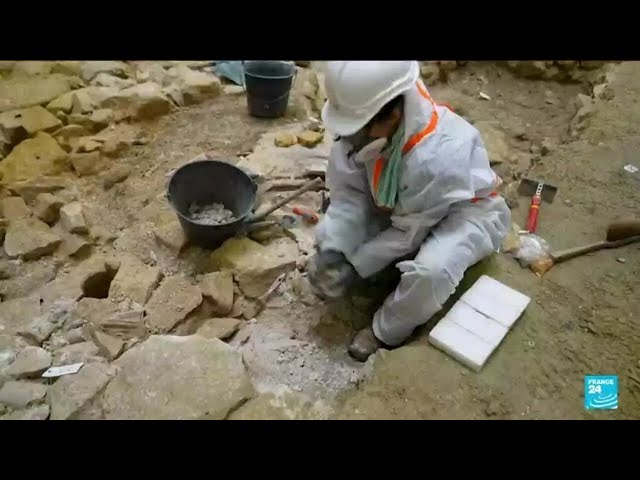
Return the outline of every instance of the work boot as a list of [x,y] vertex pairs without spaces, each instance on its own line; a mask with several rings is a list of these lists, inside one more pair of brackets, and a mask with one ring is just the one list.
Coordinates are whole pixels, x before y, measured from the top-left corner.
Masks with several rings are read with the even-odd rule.
[[376,352],[376,351],[384,345],[376,338],[372,328],[368,327],[357,332],[350,345],[348,350],[350,355],[355,359],[361,362],[363,362],[367,360],[369,356]]

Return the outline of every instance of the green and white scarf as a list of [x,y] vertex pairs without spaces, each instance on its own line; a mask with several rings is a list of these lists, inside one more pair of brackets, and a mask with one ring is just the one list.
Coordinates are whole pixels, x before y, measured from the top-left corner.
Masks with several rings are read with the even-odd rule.
[[381,175],[375,195],[377,205],[384,208],[393,209],[397,200],[400,177],[400,170],[404,140],[404,122],[402,122],[393,135],[390,144],[382,152],[390,155]]

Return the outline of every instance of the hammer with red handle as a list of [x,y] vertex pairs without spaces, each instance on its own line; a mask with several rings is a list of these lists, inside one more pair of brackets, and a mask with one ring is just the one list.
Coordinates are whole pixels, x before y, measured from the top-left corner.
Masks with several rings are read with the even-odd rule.
[[539,213],[540,207],[543,201],[545,202],[552,203],[557,192],[557,187],[545,183],[541,181],[527,179],[523,179],[520,184],[518,191],[521,195],[532,195],[527,222],[526,229],[529,233],[533,233],[537,230]]
[[299,206],[295,206],[292,210],[293,214],[300,216],[304,222],[310,225],[314,225],[318,223],[319,219],[318,215],[313,211]]

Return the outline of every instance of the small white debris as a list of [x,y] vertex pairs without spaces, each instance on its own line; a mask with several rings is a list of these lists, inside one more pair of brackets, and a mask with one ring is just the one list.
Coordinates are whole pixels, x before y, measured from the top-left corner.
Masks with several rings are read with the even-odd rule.
[[55,367],[50,368],[42,374],[42,377],[48,378],[52,378],[77,373],[81,369],[85,362],[80,362],[82,363],[78,363],[61,366]]
[[624,165],[624,170],[630,173],[634,173],[638,172],[639,168],[633,165],[629,164],[625,166]]
[[626,263],[626,259],[621,257],[618,257],[617,260],[618,262],[623,264]]
[[488,95],[482,92],[479,92],[479,97],[484,100],[490,101],[491,99],[492,98]]

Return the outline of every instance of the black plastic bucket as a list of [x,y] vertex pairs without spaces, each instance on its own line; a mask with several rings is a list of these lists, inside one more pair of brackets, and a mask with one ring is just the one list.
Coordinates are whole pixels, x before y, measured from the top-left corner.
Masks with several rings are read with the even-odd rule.
[[[167,199],[176,212],[180,223],[185,234],[191,244],[212,249],[218,248],[224,241],[232,237],[242,229],[246,218],[252,211],[256,197],[257,186],[244,171],[228,163],[212,160],[202,160],[193,162],[185,165],[176,170],[170,178],[167,188]],[[215,225],[206,225],[197,223],[190,219],[188,212],[190,205],[194,202],[201,204],[221,203],[234,214],[235,220],[225,224]]]
[[247,102],[250,115],[258,117],[274,118],[283,116],[286,112],[294,77],[296,72],[295,64],[282,61],[246,61],[244,65],[245,86],[247,94]]

